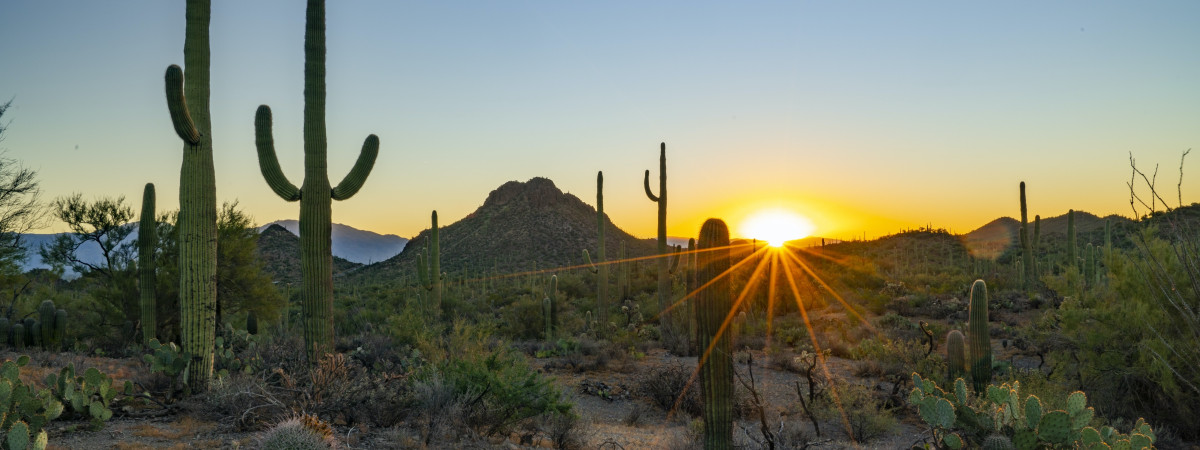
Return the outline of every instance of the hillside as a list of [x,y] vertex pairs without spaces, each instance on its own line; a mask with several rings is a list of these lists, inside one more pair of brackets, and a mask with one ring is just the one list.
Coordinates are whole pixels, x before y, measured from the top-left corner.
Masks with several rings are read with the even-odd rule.
[[[587,249],[594,254],[597,246],[596,213],[594,208],[573,195],[564,193],[549,179],[538,177],[525,182],[509,181],[491,192],[481,207],[452,225],[441,221],[440,240],[442,271],[449,273],[469,271],[497,271],[501,273],[528,271],[536,264],[538,268],[572,266],[582,264],[582,250]],[[426,229],[411,239],[403,252],[385,261],[365,267],[355,273],[355,277],[384,278],[404,273],[415,273],[417,253],[427,247],[430,231]],[[637,239],[620,229],[606,217],[606,257],[611,260],[618,256],[621,243],[625,242],[627,257],[650,255],[656,250],[653,239]]]
[[[263,263],[264,269],[277,283],[298,285],[301,281],[300,246],[299,237],[278,224],[272,224],[263,229],[259,235],[256,254]],[[333,262],[335,278],[347,271],[360,267],[362,265],[334,256]]]
[[[333,255],[354,263],[367,264],[383,261],[400,253],[409,240],[393,234],[380,234],[366,230],[362,230],[346,225],[333,223],[331,235]],[[260,232],[272,225],[278,225],[295,235],[299,236],[299,220],[278,220],[260,227]]]

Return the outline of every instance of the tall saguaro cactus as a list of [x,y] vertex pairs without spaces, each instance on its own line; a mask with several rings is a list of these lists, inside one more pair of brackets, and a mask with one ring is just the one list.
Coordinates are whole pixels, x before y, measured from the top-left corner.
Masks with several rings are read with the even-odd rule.
[[303,286],[302,299],[305,344],[309,359],[314,362],[333,348],[334,333],[332,308],[333,298],[331,238],[331,200],[348,200],[362,187],[371,171],[378,153],[379,141],[374,133],[366,138],[354,167],[338,185],[331,187],[327,171],[327,143],[325,121],[326,84],[325,79],[325,0],[309,0],[307,5],[305,41],[305,79],[304,136],[305,172],[302,186],[298,188],[286,178],[279,165],[273,142],[271,109],[264,104],[259,107],[255,116],[256,142],[261,172],[271,189],[286,201],[300,201],[300,231]]
[[603,174],[600,170],[597,175],[597,202],[596,206],[597,214],[598,240],[597,258],[594,263],[586,249],[584,249],[584,255],[593,272],[597,274],[597,299],[596,306],[599,325],[598,334],[605,335],[608,325],[608,311],[608,267],[605,263],[605,224],[603,208]]
[[727,273],[730,267],[729,234],[726,224],[721,219],[709,219],[702,225],[698,246],[696,285],[705,287],[697,293],[695,299],[699,346],[701,350],[699,373],[702,388],[704,429],[704,446],[706,450],[732,448],[732,409],[733,373],[729,335],[720,331],[732,308],[730,287]]
[[154,216],[155,207],[154,184],[149,181],[142,193],[142,216],[138,221],[138,292],[142,298],[142,342],[149,347],[150,341],[155,340],[157,330],[155,310],[155,269],[154,250],[158,243],[158,224]]
[[186,8],[186,26],[184,48],[185,70],[171,64],[165,73],[165,88],[168,107],[175,131],[184,143],[179,193],[178,235],[179,249],[181,343],[184,351],[192,355],[188,370],[188,381],[193,391],[205,391],[211,379],[216,323],[217,216],[215,174],[213,162],[211,123],[209,108],[209,74],[210,70],[209,27],[211,9],[209,0],[188,0]]
[[155,186],[151,183],[146,183],[144,190],[142,208],[139,224],[138,251],[139,286],[142,330],[143,330],[143,343],[147,345],[156,338],[156,305],[155,248],[157,244],[157,223],[155,217]]
[[667,196],[667,169],[664,143],[660,143],[659,192],[657,196],[653,193],[650,183],[650,170],[645,170],[644,183],[645,193],[650,200],[657,203],[657,255],[656,262],[658,270],[658,302],[661,313],[660,322],[663,328],[670,330],[674,329],[668,310],[670,303],[671,285],[669,276],[668,247],[666,237]]
[[1027,292],[1036,281],[1036,277],[1035,272],[1036,268],[1033,253],[1033,237],[1030,232],[1028,224],[1028,218],[1025,183],[1022,181],[1020,184],[1020,207],[1021,217],[1020,242],[1023,251],[1022,266],[1024,277],[1023,287]]
[[991,379],[992,357],[988,319],[988,300],[986,283],[982,280],[977,280],[971,285],[968,316],[968,340],[970,364],[970,370],[974,388],[977,393],[983,393]]
[[1067,242],[1067,258],[1069,262],[1069,267],[1078,267],[1077,240],[1076,235],[1075,216],[1075,212],[1072,208],[1068,213]]
[[425,255],[418,254],[418,278],[420,283],[431,292],[431,304],[435,310],[440,308],[442,297],[442,288],[444,277],[440,268],[440,246],[437,214],[436,210],[431,213],[431,223],[430,242],[426,249]]

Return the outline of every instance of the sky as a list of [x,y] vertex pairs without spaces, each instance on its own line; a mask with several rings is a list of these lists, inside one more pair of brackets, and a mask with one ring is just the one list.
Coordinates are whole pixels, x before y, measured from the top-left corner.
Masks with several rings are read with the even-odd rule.
[[[883,235],[928,224],[962,233],[1002,216],[1018,216],[1018,182],[1026,181],[1031,215],[1057,216],[1070,209],[1129,216],[1129,154],[1145,169],[1160,165],[1160,183],[1174,199],[1181,153],[1200,144],[1200,1],[918,2],[816,1],[412,2],[330,1],[327,10],[327,108],[329,178],[336,184],[350,170],[368,133],[381,139],[379,158],[363,189],[351,199],[334,203],[334,222],[409,238],[427,227],[431,209],[448,225],[478,208],[491,190],[508,181],[541,177],[594,205],[596,171],[605,172],[605,210],[617,225],[638,237],[654,236],[657,206],[642,193],[643,170],[657,180],[659,142],[667,143],[669,195],[668,234],[693,237],[706,217],[725,218],[737,236],[746,217],[762,209],[790,210],[809,219],[818,235],[839,238]],[[172,128],[163,95],[163,73],[169,64],[183,64],[184,1],[59,1],[5,0],[0,6],[0,101],[11,99],[4,155],[38,171],[45,200],[82,191],[88,198],[123,195],[137,211],[145,182],[156,184],[159,210],[176,210],[182,145]],[[253,114],[259,104],[272,106],[277,153],[284,171],[297,186],[302,183],[303,1],[215,1],[211,15],[212,113],[218,200],[236,200],[259,223],[298,217],[299,205],[278,199],[262,180],[254,147]],[[1183,203],[1200,201],[1197,154],[1185,169]],[[40,232],[65,231],[60,222]]]

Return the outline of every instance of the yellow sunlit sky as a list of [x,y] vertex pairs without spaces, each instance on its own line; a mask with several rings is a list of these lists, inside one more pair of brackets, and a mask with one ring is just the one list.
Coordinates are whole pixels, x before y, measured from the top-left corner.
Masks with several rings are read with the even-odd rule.
[[[605,211],[623,229],[645,238],[655,234],[656,206],[641,192],[644,169],[657,176],[659,142],[668,144],[669,235],[693,237],[706,217],[724,217],[737,233],[750,216],[763,209],[785,209],[812,222],[815,235],[836,238],[873,237],[928,224],[964,233],[1000,216],[1018,214],[1017,185],[1027,181],[1031,215],[1056,216],[1070,209],[1128,215],[1129,152],[1147,169],[1161,163],[1160,178],[1173,199],[1180,153],[1200,144],[1199,2],[816,2],[408,2],[330,2],[327,11],[329,176],[336,183],[351,169],[364,137],[373,132],[382,140],[378,162],[362,190],[351,200],[334,203],[334,222],[409,238],[427,227],[431,209],[448,225],[473,211],[502,182],[544,176],[591,205],[596,171],[605,171]],[[182,147],[169,122],[162,86],[165,67],[183,63],[184,1],[45,2],[18,0],[0,6],[0,101],[13,100],[2,150],[37,171],[46,200],[79,191],[91,196],[125,196],[136,210],[144,182],[156,183],[160,210],[175,209]],[[219,200],[236,200],[260,223],[298,217],[298,205],[277,199],[259,175],[253,136],[253,112],[260,103],[272,106],[279,162],[293,183],[301,184],[304,4],[293,0],[215,1],[212,22],[212,113]],[[1183,183],[1185,204],[1200,199],[1200,169]],[[65,231],[58,222],[39,232]]]

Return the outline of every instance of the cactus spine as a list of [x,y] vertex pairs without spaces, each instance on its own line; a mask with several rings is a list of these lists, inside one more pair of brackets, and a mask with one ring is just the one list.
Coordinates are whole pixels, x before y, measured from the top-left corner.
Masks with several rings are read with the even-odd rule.
[[968,325],[970,369],[974,388],[977,393],[983,393],[991,379],[992,357],[988,324],[988,300],[986,283],[982,280],[976,280],[971,287],[968,316]]
[[315,363],[324,353],[333,350],[333,294],[331,240],[331,200],[348,200],[362,187],[371,171],[378,153],[379,139],[373,134],[366,138],[354,167],[339,184],[331,188],[327,171],[327,143],[325,121],[326,84],[325,79],[325,0],[309,0],[307,5],[305,41],[305,81],[304,134],[305,172],[302,186],[298,188],[286,178],[279,165],[273,143],[271,109],[264,104],[259,107],[255,116],[256,142],[261,172],[271,189],[286,201],[300,201],[300,228],[303,287],[302,303],[306,351],[310,361]]
[[645,170],[644,183],[645,192],[650,201],[657,202],[657,255],[656,262],[658,270],[658,302],[661,313],[660,323],[668,332],[673,328],[668,309],[670,305],[671,284],[669,276],[668,247],[666,239],[667,191],[667,169],[664,142],[660,144],[659,193],[657,197],[653,192],[650,184],[650,170]]
[[543,311],[544,315],[546,340],[549,342],[555,340],[555,331],[558,327],[558,314],[557,289],[558,281],[556,275],[552,275],[550,281],[546,294],[543,300]]
[[155,219],[155,186],[151,183],[146,183],[144,190],[142,208],[139,224],[138,251],[139,286],[143,341],[146,346],[156,337],[155,247],[157,243],[157,223]]
[[425,251],[425,255],[418,254],[418,278],[425,289],[431,291],[431,305],[435,311],[439,309],[442,301],[442,284],[445,278],[440,267],[440,248],[439,229],[436,209],[431,215],[431,221],[430,242]]
[[948,371],[948,380],[954,380],[963,376],[966,370],[965,354],[965,342],[964,335],[958,330],[952,330],[947,335],[946,340]]
[[599,328],[598,334],[602,335],[606,332],[608,324],[607,316],[608,312],[607,302],[608,268],[605,263],[605,224],[603,208],[603,176],[601,170],[597,175],[597,217],[598,239],[597,260],[593,262],[587,250],[583,251],[585,259],[593,272],[597,274],[597,300],[596,305]]
[[728,333],[721,333],[722,324],[727,320],[731,310],[731,295],[727,272],[730,267],[729,232],[724,222],[718,219],[708,219],[702,226],[698,243],[699,250],[696,283],[702,286],[711,282],[705,289],[697,293],[695,298],[699,345],[704,350],[699,359],[699,370],[704,408],[704,446],[706,450],[732,448],[732,411],[733,371]]
[[1021,218],[1020,241],[1023,251],[1023,256],[1022,261],[1023,287],[1027,292],[1036,280],[1032,241],[1033,237],[1029,233],[1025,183],[1022,181],[1020,184],[1020,206]]
[[211,9],[209,0],[188,0],[186,8],[186,26],[184,48],[185,72],[175,65],[168,67],[165,77],[167,104],[175,131],[184,143],[179,193],[180,210],[178,216],[180,290],[180,328],[183,350],[191,354],[193,359],[188,367],[188,381],[195,393],[207,390],[212,375],[216,317],[217,213],[215,175],[213,163],[211,120],[209,109],[209,26]]

